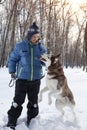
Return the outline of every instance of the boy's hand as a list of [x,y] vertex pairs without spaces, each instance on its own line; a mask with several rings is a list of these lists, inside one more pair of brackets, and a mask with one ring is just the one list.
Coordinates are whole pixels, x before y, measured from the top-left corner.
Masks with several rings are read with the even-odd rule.
[[16,80],[16,74],[15,73],[11,73],[11,79]]

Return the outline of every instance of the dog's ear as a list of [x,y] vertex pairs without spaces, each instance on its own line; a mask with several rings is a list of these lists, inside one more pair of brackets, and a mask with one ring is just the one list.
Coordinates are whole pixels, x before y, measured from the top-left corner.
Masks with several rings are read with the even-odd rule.
[[62,60],[61,55],[62,54],[58,54],[57,57],[60,63],[61,63],[61,58]]
[[59,54],[55,57],[59,57],[57,58],[61,59],[61,54]]
[[60,53],[56,56],[60,57],[62,55]]

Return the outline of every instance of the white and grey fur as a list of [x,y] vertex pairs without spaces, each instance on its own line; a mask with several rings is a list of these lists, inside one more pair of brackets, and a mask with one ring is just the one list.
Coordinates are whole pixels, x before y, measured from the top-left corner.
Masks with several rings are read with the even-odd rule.
[[39,96],[39,102],[42,101],[42,97],[43,93],[49,90],[50,92],[48,94],[48,104],[51,105],[52,101],[52,96],[54,96],[56,98],[55,103],[56,108],[62,113],[63,116],[64,114],[64,109],[62,109],[66,106],[69,106],[71,109],[74,115],[74,119],[75,118],[74,107],[75,107],[75,103],[73,95],[69,87],[68,86],[66,76],[65,77],[64,72],[61,64],[60,55],[54,56],[52,55],[49,59],[47,56],[43,55],[41,59],[46,65],[47,69],[46,82],[46,87],[45,87],[40,91]]

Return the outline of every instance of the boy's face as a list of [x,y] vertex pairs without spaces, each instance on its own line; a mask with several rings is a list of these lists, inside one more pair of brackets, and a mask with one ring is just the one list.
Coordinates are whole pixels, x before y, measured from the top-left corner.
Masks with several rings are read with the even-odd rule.
[[40,34],[34,34],[31,39],[30,41],[34,44],[37,44],[40,38]]

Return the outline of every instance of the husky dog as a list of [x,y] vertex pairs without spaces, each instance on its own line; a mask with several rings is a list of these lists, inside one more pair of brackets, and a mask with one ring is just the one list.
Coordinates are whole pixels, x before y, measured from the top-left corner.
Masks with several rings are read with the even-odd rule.
[[63,116],[64,114],[64,110],[62,109],[66,106],[69,106],[71,109],[74,115],[75,118],[74,108],[75,104],[75,103],[73,95],[69,87],[68,86],[66,76],[64,74],[63,67],[62,69],[60,54],[56,55],[57,56],[52,55],[52,56],[48,58],[48,57],[44,55],[41,57],[41,61],[43,61],[46,65],[47,69],[46,82],[46,87],[45,87],[40,91],[39,96],[39,102],[42,101],[42,94],[47,91],[49,90],[50,92],[48,94],[48,104],[50,105],[52,102],[52,96],[54,96],[56,98],[55,103],[56,108],[60,111]]

